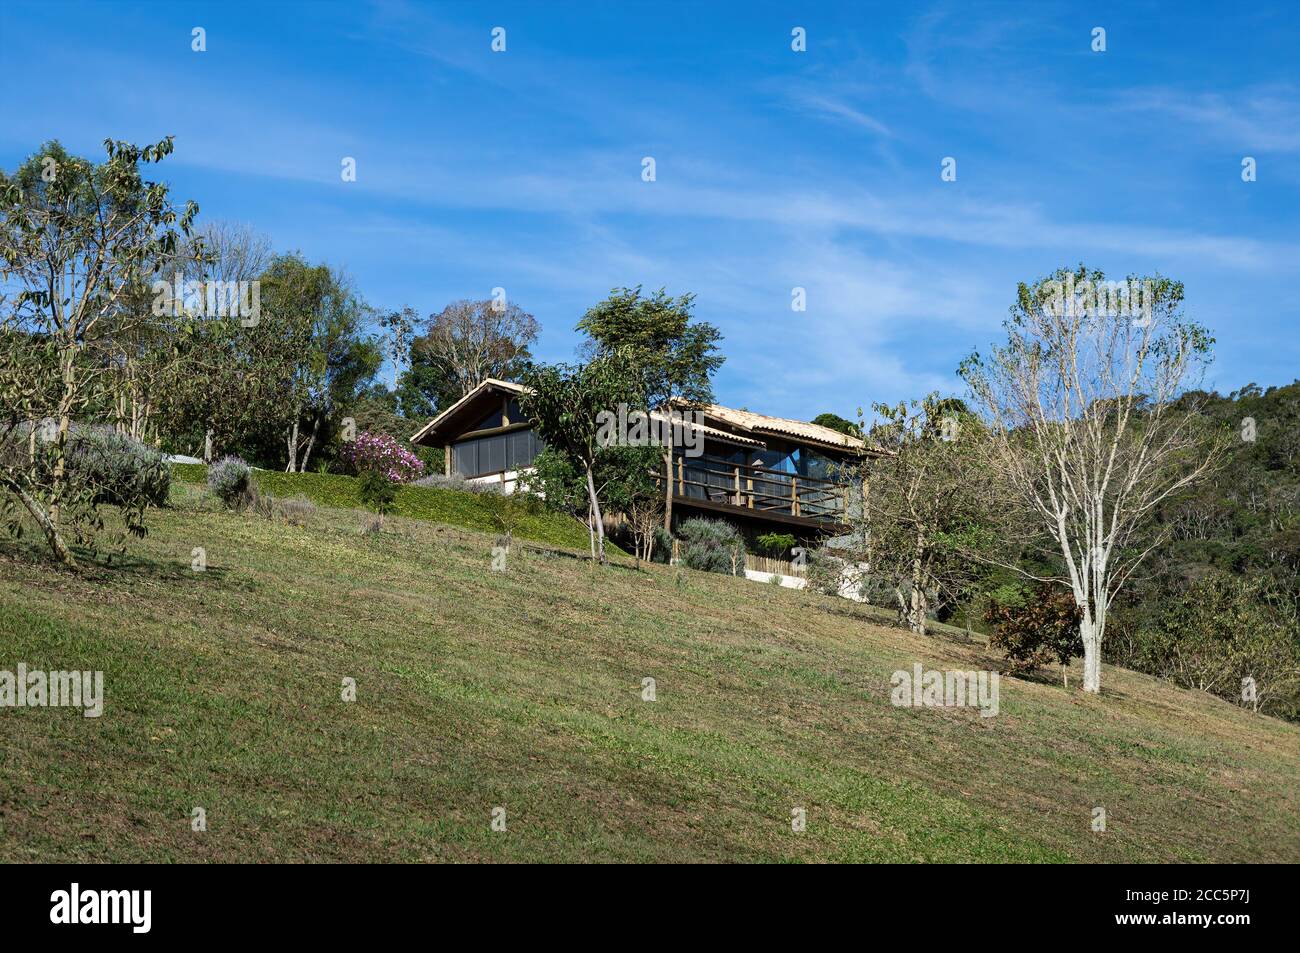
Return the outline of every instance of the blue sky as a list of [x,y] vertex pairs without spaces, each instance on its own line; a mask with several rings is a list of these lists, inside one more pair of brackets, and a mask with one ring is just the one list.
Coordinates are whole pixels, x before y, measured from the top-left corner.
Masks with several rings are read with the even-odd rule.
[[[1082,260],[1115,276],[1158,272],[1187,282],[1188,310],[1218,337],[1212,385],[1287,384],[1300,373],[1300,3],[939,4],[721,3],[85,3],[9,1],[0,6],[0,164],[10,169],[47,138],[99,158],[105,136],[143,142],[174,134],[177,152],[161,166],[178,199],[196,199],[205,218],[246,222],[267,233],[276,246],[345,268],[372,305],[434,311],[458,297],[487,297],[497,285],[542,323],[539,358],[572,359],[577,318],[614,286],[637,285],[698,294],[697,314],[722,329],[727,360],[715,383],[719,402],[802,418],[940,390],[961,392],[953,371],[963,354],[996,338],[1017,283]],[[792,287],[807,288],[807,312],[790,310]],[[357,182],[341,181],[341,157],[357,159]],[[1242,157],[1257,159],[1258,181],[1241,181]],[[791,51],[791,29],[806,28],[807,52]],[[957,158],[957,181],[941,182],[940,162]],[[206,29],[207,52],[190,50],[194,26]],[[1106,28],[1106,53],[1090,49],[1095,26]],[[490,50],[495,26],[506,28],[506,52]],[[641,181],[644,156],[656,159],[656,182]]]

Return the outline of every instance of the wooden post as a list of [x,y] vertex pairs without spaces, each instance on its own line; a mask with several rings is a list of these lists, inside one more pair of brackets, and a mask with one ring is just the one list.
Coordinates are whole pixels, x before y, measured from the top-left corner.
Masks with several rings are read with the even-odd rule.
[[684,456],[678,456],[678,481],[677,494],[685,496],[684,465]]
[[734,503],[739,507],[741,499],[740,474],[740,469],[738,465],[733,467],[734,489],[735,498]]
[[452,457],[453,445],[449,443],[444,445],[444,475],[450,477],[452,473]]
[[800,506],[798,496],[797,476],[791,476],[791,482],[792,516],[800,516]]
[[752,469],[748,471],[746,479],[747,503],[747,508],[753,508],[754,504]]

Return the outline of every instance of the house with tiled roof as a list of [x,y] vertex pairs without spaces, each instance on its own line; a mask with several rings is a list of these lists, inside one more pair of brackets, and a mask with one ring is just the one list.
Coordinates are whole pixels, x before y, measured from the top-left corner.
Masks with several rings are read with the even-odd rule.
[[[658,477],[672,481],[674,522],[698,515],[734,521],[748,536],[769,532],[790,533],[802,542],[844,533],[855,495],[843,467],[862,454],[876,452],[859,438],[816,424],[712,404],[699,407],[675,406],[667,416],[689,429],[689,439],[674,445],[671,471]],[[545,445],[518,406],[523,385],[489,378],[437,416],[411,438],[418,445],[445,448],[446,473],[469,480],[498,482],[510,493]]]

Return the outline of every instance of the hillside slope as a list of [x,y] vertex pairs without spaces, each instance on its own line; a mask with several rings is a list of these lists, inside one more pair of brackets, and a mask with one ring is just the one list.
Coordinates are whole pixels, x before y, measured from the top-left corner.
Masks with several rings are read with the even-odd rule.
[[[1052,684],[1003,679],[1000,715],[981,719],[977,710],[899,709],[889,703],[889,675],[898,668],[987,668],[983,647],[880,627],[843,600],[660,566],[599,568],[571,555],[523,551],[494,573],[488,535],[398,518],[382,536],[361,534],[361,513],[321,510],[304,529],[218,511],[182,488],[175,509],[155,515],[148,539],[130,544],[127,557],[74,575],[52,569],[33,543],[0,542],[0,668],[103,669],[107,708],[98,720],[68,710],[0,709],[0,843],[8,860],[222,861],[255,860],[1240,861],[1300,861],[1300,729],[1123,670],[1106,669],[1100,700]],[[1106,833],[1089,830],[1096,805],[1108,812]],[[206,550],[207,572],[190,570],[192,548]],[[340,700],[343,678],[356,679],[356,702]],[[191,831],[193,808],[206,811],[207,831]],[[795,808],[807,810],[807,831],[790,829]],[[657,701],[641,700],[645,677],[655,678]],[[506,831],[489,826],[494,808],[505,808]]]

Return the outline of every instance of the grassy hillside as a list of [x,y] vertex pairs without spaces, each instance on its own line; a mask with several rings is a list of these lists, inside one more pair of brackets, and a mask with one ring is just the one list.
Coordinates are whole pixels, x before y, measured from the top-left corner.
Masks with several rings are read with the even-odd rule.
[[[394,506],[396,515],[495,533],[502,532],[497,518],[500,496],[421,486],[399,486]],[[319,505],[336,508],[361,508],[356,478],[337,474],[289,473],[259,470],[254,475],[260,489],[278,498],[304,496]],[[567,516],[544,510],[537,513],[523,516],[514,530],[514,536],[564,547],[589,548],[587,527]],[[175,464],[172,468],[174,479],[185,483],[204,484],[207,478],[207,466],[195,464]]]
[[[359,513],[321,510],[304,529],[213,510],[195,491],[177,487],[177,508],[156,516],[149,539],[131,543],[127,557],[74,575],[52,569],[33,543],[0,542],[0,667],[103,669],[107,710],[97,721],[68,710],[0,709],[0,842],[6,859],[52,861],[269,860],[1300,861],[1300,729],[1124,671],[1107,668],[1101,700],[1049,683],[1003,680],[1000,715],[983,720],[975,710],[900,709],[889,705],[889,674],[919,661],[931,669],[990,666],[982,646],[881,628],[846,601],[666,567],[596,566],[561,552],[517,551],[502,572],[491,571],[490,535],[398,518],[382,536],[361,534]],[[1109,812],[1104,835],[1088,829],[1094,805]],[[207,810],[208,831],[190,831],[193,807]],[[189,569],[195,546],[207,550],[208,571]],[[489,829],[493,808],[506,808],[507,831]],[[357,680],[356,702],[339,699],[344,677]],[[791,831],[791,810],[807,810],[807,831]],[[641,700],[646,676],[657,679],[657,701]]]

